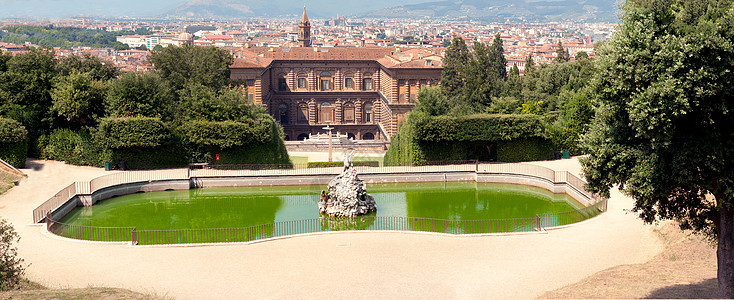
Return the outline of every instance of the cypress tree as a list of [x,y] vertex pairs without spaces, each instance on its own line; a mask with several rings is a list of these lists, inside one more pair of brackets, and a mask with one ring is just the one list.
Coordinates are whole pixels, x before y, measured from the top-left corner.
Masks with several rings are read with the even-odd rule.
[[445,52],[443,60],[443,69],[441,79],[441,83],[442,89],[445,95],[450,98],[458,95],[463,92],[465,85],[466,66],[468,65],[470,56],[468,49],[462,37],[454,37]]

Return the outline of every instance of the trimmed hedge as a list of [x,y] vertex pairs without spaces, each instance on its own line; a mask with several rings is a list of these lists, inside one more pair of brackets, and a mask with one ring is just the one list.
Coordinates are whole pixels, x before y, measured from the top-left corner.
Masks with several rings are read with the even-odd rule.
[[184,123],[179,129],[185,138],[189,143],[205,147],[210,147],[218,149],[225,149],[244,146],[244,145],[254,143],[266,143],[272,139],[270,127],[274,125],[266,119],[262,118],[254,120],[247,120],[243,122],[235,121],[224,121],[220,122],[206,121],[194,121]]
[[470,160],[512,162],[553,159],[553,144],[548,137],[548,132],[542,118],[534,115],[478,115],[462,117],[451,117],[447,116],[429,117],[420,115],[415,118],[411,117],[409,121],[401,127],[399,133],[392,138],[391,146],[385,156],[385,164],[408,162],[415,164],[420,164],[427,161]]
[[415,120],[415,138],[422,141],[434,142],[477,141],[496,141],[535,137],[546,137],[547,134],[542,117],[535,115],[471,115],[473,116],[457,117],[443,116],[419,118]]
[[[344,163],[339,161],[334,161],[330,162],[308,162],[307,164],[307,168],[314,168],[335,167],[339,167],[344,165]],[[379,167],[379,162],[377,161],[354,161],[352,166],[360,166]]]
[[145,147],[156,147],[161,145],[167,141],[170,137],[170,132],[163,122],[159,118],[143,117],[132,117],[130,118],[105,118],[100,122],[98,130],[101,145],[111,149]]
[[57,129],[50,134],[45,141],[47,143],[42,149],[42,156],[46,159],[58,160],[77,165],[102,166],[105,158],[104,152],[86,129],[81,129],[76,131],[69,129]]
[[28,151],[28,132],[22,124],[12,119],[4,118],[0,117],[0,159],[17,168],[21,168],[25,166],[26,155]]
[[118,165],[120,161],[124,161],[126,169],[146,169],[180,167],[186,166],[189,161],[188,154],[181,139],[171,134],[169,128],[159,118],[141,117],[133,117],[129,118],[107,118],[102,120],[96,136],[98,143],[110,152],[106,158]]
[[[184,132],[182,134],[188,142],[189,147],[196,162],[206,162],[214,164],[291,164],[290,159],[283,141],[284,134],[281,126],[269,115],[260,115],[250,122],[236,122],[232,121],[216,122],[199,121],[182,126]],[[216,154],[219,154],[219,161],[215,160]],[[222,129],[217,129],[217,125],[223,125]]]

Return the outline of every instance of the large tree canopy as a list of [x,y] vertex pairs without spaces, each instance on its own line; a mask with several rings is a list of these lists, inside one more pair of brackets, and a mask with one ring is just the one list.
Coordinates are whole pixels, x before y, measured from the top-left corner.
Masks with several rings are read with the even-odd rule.
[[202,47],[186,46],[180,47],[174,46],[170,46],[154,52],[149,58],[161,75],[171,86],[175,90],[180,90],[190,83],[197,83],[215,89],[219,89],[227,86],[230,80],[230,71],[229,66],[233,60],[230,53],[225,50],[213,47]]
[[608,195],[611,187],[617,185],[635,200],[634,210],[648,223],[660,218],[678,220],[683,228],[690,228],[718,238],[719,283],[725,297],[734,298],[734,116],[730,110],[734,104],[734,8],[731,0],[628,0],[623,9],[622,24],[612,40],[603,47],[598,59],[595,89],[598,98],[596,119],[585,139],[591,155],[583,164],[590,189]]

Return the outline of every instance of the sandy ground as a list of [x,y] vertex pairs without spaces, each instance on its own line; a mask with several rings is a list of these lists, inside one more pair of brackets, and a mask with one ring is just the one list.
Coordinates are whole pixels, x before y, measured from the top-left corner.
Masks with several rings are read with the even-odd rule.
[[[21,184],[0,197],[0,216],[10,220],[23,238],[18,245],[21,257],[31,264],[27,271],[27,278],[53,288],[82,288],[90,286],[121,288],[180,299],[269,298],[402,298],[409,297],[451,299],[460,298],[535,298],[547,291],[558,289],[581,280],[597,272],[619,265],[644,263],[661,252],[663,244],[651,227],[645,225],[633,215],[624,211],[632,207],[632,200],[613,190],[608,213],[570,227],[545,233],[473,237],[451,236],[422,233],[378,232],[347,232],[311,235],[245,245],[194,247],[135,247],[66,240],[45,235],[42,226],[30,225],[32,209],[75,180],[87,180],[106,173],[98,168],[68,166],[58,162],[37,161],[24,170],[28,175]],[[576,159],[537,163],[559,170],[579,171]]]

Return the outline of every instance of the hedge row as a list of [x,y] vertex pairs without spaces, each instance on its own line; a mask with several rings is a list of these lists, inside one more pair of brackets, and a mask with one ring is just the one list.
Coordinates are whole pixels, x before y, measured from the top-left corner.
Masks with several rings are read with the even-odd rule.
[[[109,118],[102,120],[97,131],[92,134],[84,130],[74,131],[66,129],[58,130],[43,139],[44,157],[51,159],[62,160],[72,164],[102,166],[105,161],[112,161],[116,167],[123,161],[126,169],[145,169],[182,167],[192,162],[205,162],[221,164],[277,164],[290,162],[283,140],[282,128],[269,116],[259,116],[252,120],[240,122],[233,121],[215,122],[200,121],[185,123],[179,126],[173,126],[157,118],[143,117],[119,118]],[[214,160],[218,153],[220,160]]]
[[525,138],[547,137],[547,132],[542,117],[535,115],[471,115],[473,116],[458,117],[442,116],[417,118],[415,121],[415,138],[422,141],[433,142],[478,141],[504,141]]
[[48,136],[41,137],[41,142],[42,156],[47,159],[65,161],[70,164],[79,165],[101,166],[108,155],[90,133],[85,129],[76,130],[66,129],[57,129]]
[[392,138],[391,146],[385,156],[385,163],[411,162],[413,164],[419,164],[427,161],[470,160],[512,162],[553,159],[553,144],[548,137],[548,133],[541,117],[532,115],[480,115],[455,118],[446,116],[432,117],[421,116],[410,120],[402,126],[398,134]]
[[22,124],[14,120],[0,117],[0,159],[17,168],[21,168],[25,166],[26,154],[28,150],[28,132]]

